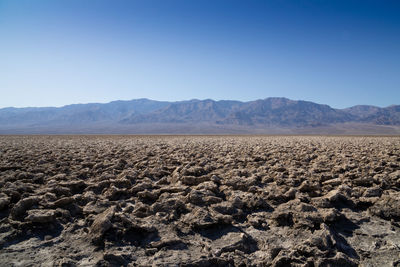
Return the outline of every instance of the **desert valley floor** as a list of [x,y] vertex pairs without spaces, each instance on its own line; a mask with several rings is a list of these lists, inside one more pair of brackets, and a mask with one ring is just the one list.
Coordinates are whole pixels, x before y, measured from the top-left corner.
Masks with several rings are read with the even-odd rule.
[[331,266],[400,266],[400,137],[248,136],[0,136],[0,266]]

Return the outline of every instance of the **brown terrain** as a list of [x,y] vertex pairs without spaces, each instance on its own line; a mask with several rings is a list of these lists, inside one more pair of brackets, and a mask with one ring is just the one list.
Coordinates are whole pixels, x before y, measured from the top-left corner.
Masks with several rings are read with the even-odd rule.
[[0,266],[400,266],[400,137],[248,136],[1,136],[0,141]]

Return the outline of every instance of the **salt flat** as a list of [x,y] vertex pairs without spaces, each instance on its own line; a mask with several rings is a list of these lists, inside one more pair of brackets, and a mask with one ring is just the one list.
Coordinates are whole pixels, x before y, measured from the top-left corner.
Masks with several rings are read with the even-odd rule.
[[400,137],[270,136],[0,136],[0,266],[284,266],[398,266],[400,255]]

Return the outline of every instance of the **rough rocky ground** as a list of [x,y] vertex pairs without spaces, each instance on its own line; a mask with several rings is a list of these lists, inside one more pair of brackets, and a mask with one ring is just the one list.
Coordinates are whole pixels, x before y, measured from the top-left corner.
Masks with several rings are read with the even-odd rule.
[[7,266],[400,266],[400,137],[356,137],[184,136],[4,136],[0,138],[0,266]]

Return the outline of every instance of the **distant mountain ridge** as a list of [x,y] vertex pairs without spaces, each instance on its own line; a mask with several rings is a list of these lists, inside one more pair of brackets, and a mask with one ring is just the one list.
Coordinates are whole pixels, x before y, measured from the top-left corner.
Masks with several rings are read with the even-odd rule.
[[336,109],[329,106],[308,101],[298,100],[291,100],[286,98],[273,97],[269,98],[246,102],[230,100],[215,101],[210,99],[170,102],[145,99],[136,99],[128,101],[115,101],[107,103],[74,104],[61,107],[23,108],[6,108],[0,109],[0,133],[143,133],[191,133],[198,126],[202,133],[231,133],[242,132],[246,133],[263,132],[262,129],[269,130],[279,129],[290,133],[297,129],[308,129],[312,133],[320,128],[333,129],[339,125],[348,129],[368,125],[368,129],[395,129],[395,134],[400,125],[400,105],[393,105],[385,108],[363,105],[355,106],[344,109]]

